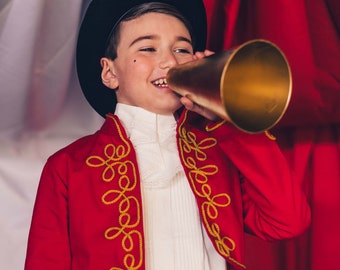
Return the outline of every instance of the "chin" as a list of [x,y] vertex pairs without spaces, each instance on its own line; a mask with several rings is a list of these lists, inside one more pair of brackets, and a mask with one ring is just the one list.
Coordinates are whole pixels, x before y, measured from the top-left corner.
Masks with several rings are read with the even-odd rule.
[[150,111],[152,111],[155,113],[165,115],[173,114],[175,112],[180,108],[182,107],[182,103],[178,100],[174,101],[175,100],[163,99],[162,101],[158,103],[154,103],[150,109]]

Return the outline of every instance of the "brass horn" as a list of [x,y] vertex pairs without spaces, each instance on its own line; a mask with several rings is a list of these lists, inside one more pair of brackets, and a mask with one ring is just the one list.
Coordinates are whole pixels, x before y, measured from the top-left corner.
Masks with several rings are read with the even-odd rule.
[[292,88],[292,79],[289,65],[282,51],[274,44],[266,40],[259,39],[255,39],[242,44],[235,49],[226,51],[208,56],[196,61],[182,64],[170,69],[167,75],[167,82],[170,88],[181,96],[186,96],[196,103],[208,109],[217,115],[233,124],[239,129],[249,133],[257,133],[265,131],[277,124],[284,114],[288,106],[290,100]]

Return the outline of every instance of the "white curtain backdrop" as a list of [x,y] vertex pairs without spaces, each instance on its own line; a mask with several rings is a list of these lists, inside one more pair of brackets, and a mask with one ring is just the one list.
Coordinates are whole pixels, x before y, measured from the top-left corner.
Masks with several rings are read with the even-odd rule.
[[100,126],[103,120],[90,108],[82,94],[77,80],[74,61],[77,33],[84,9],[88,4],[89,0],[0,0],[0,269],[13,270],[19,270],[23,269],[26,251],[27,238],[36,191],[41,171],[46,159],[57,150],[78,138],[93,132]]

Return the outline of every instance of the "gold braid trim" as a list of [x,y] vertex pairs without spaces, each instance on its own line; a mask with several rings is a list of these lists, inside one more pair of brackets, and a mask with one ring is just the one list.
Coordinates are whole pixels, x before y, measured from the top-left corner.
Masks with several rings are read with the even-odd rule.
[[[124,142],[121,145],[107,144],[104,149],[104,157],[98,156],[91,156],[87,158],[86,163],[89,166],[94,168],[103,167],[102,177],[102,181],[109,183],[116,180],[120,189],[111,189],[109,186],[107,191],[102,195],[101,200],[104,205],[118,204],[119,214],[118,223],[120,227],[110,227],[104,232],[104,237],[109,240],[113,240],[122,235],[121,247],[126,253],[123,259],[124,266],[126,270],[136,270],[141,268],[144,256],[143,251],[142,236],[141,232],[135,229],[141,224],[141,206],[138,198],[130,194],[137,188],[137,171],[135,165],[131,161],[124,159],[130,154],[131,150],[130,144],[123,136],[119,125],[113,116],[107,116],[114,120],[120,139]],[[134,214],[133,209],[137,209],[137,218],[134,223],[132,217]],[[115,267],[111,267],[110,270],[124,270],[121,268]]]
[[264,132],[268,139],[269,138],[271,140],[275,141],[276,139],[276,137],[267,130],[265,131]]
[[[195,194],[204,200],[201,206],[202,218],[208,233],[210,235],[215,239],[215,243],[218,251],[221,255],[243,268],[245,268],[245,266],[231,257],[231,252],[235,250],[236,244],[234,240],[228,237],[222,237],[219,225],[215,221],[218,217],[219,209],[230,205],[231,199],[227,193],[213,194],[209,181],[209,177],[218,173],[218,166],[214,164],[210,164],[201,166],[197,163],[206,163],[208,159],[205,150],[215,147],[217,144],[217,140],[211,137],[198,141],[196,135],[192,132],[188,132],[183,125],[187,117],[187,112],[185,118],[178,130],[179,134],[179,144],[180,154],[185,167],[189,169],[188,177]],[[224,121],[216,126],[208,129],[210,130],[214,130],[224,123]]]

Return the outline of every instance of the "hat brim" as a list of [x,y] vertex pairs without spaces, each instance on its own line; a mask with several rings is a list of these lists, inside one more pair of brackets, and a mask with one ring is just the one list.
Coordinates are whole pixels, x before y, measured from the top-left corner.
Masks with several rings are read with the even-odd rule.
[[90,3],[83,19],[79,32],[77,44],[76,59],[77,72],[81,88],[85,97],[95,111],[105,118],[107,113],[114,112],[117,101],[115,91],[104,86],[101,79],[101,70],[100,59],[104,56],[105,50],[106,42],[114,26],[120,19],[122,15],[132,8],[143,3],[156,2],[166,3],[175,6],[186,18],[191,24],[193,33],[195,36],[195,51],[204,51],[206,44],[206,35],[207,29],[205,8],[202,0],[162,0],[152,1],[130,0],[123,0],[119,1],[113,0],[95,0]]

